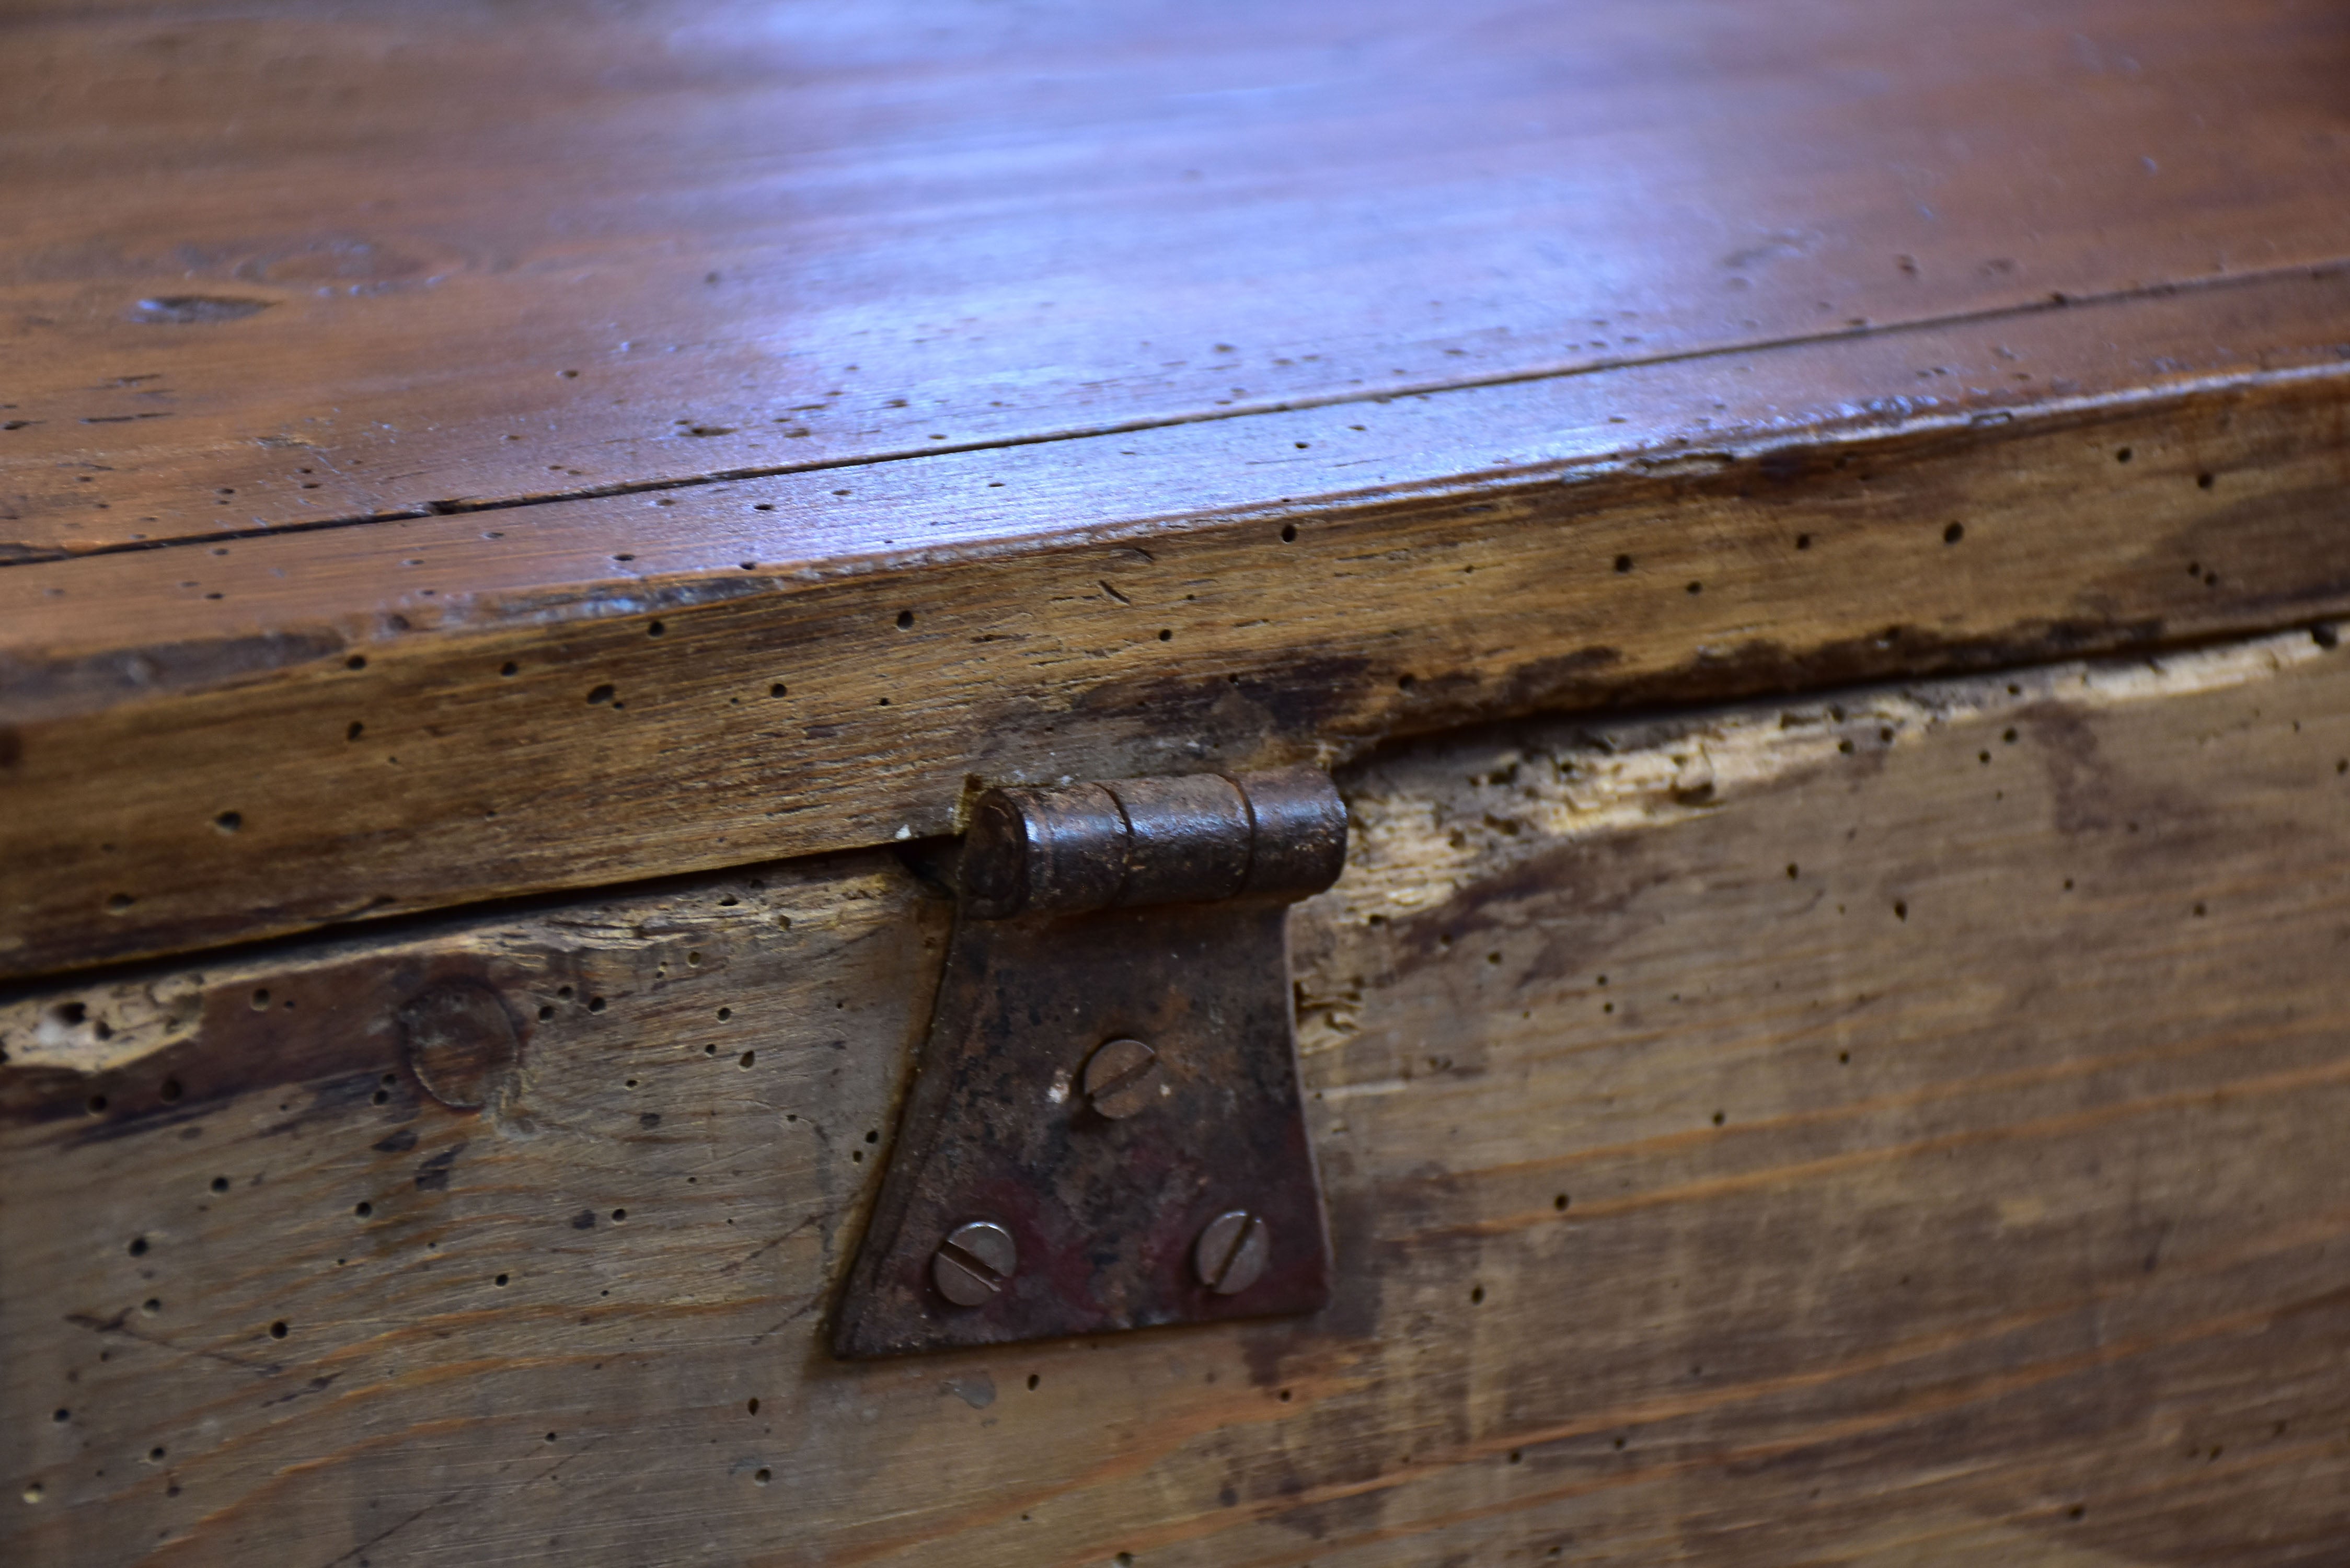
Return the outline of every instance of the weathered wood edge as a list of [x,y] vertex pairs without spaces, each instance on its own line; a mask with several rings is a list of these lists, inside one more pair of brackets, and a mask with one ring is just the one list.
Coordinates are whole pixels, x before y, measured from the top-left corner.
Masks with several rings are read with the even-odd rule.
[[[1587,463],[1555,459],[1353,494],[1234,501],[1204,517],[1099,526],[737,575],[722,588],[687,560],[736,545],[724,525],[771,503],[714,495],[626,588],[473,579],[458,545],[483,519],[437,518],[452,589],[385,590],[386,566],[422,542],[365,531],[264,542],[233,559],[252,603],[132,593],[115,611],[159,640],[71,652],[65,597],[119,584],[127,556],[0,574],[54,601],[16,634],[0,754],[14,809],[0,828],[0,973],[18,975],[214,945],[375,915],[724,866],[947,831],[970,784],[1345,758],[1386,738],[1541,710],[1728,696],[2235,636],[2350,611],[2349,364],[2330,346],[2345,281],[2311,278],[2298,313],[2241,358],[2288,363],[2146,389],[2130,363],[2106,365],[2117,386],[2012,406],[1719,431],[1704,448]],[[537,566],[611,541],[610,521],[582,505],[527,513]],[[1528,421],[1556,419],[1549,387],[1466,395],[1442,417],[1466,421],[1508,396]],[[242,616],[244,636],[161,640]],[[949,504],[935,472],[898,501]],[[1167,472],[1201,472],[1174,431]],[[2210,341],[2200,307],[2169,325]],[[1252,438],[1301,449],[1270,419]],[[2085,320],[2085,342],[2133,324]],[[363,552],[321,563],[320,539]],[[1344,425],[1348,410],[1282,417]]]
[[2313,377],[2332,381],[2350,365],[2350,265],[1939,323],[1489,384],[1473,383],[1078,438],[751,479],[725,475],[628,495],[535,501],[463,513],[212,536],[0,570],[0,721],[219,684],[307,659],[432,633],[631,616],[959,561],[1141,540],[1253,519],[1290,522],[1389,503],[1446,504],[1528,482],[1571,484],[1585,504],[1679,499],[1681,482],[1751,459],[1781,483],[1866,443],[2123,415],[2142,405]]

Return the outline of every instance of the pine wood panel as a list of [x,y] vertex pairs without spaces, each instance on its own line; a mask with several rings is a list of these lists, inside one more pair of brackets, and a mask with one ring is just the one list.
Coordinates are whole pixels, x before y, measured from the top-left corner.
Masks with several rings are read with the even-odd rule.
[[[1062,444],[724,486],[11,568],[0,579],[0,973],[29,973],[494,897],[600,884],[947,831],[966,785],[1344,758],[1389,736],[1540,709],[1764,691],[2241,634],[2350,609],[2347,274],[2335,273],[1976,325],[1503,388],[1110,437],[1081,462]],[[1620,408],[1709,409],[1709,429],[1649,448],[1615,445]],[[1918,389],[1881,407],[1841,403],[1853,383]],[[801,526],[819,535],[808,556],[771,556]]]
[[[1619,364],[2306,266],[2350,256],[2350,33],[2338,8],[2301,0],[2095,0],[2063,6],[1819,0],[1419,5],[740,5],[255,4],[12,7],[0,23],[0,93],[13,108],[0,239],[0,542],[17,557],[909,455]],[[1839,387],[1856,403],[1913,389]]]
[[[2337,1157],[2350,1089],[2340,958],[2350,931],[2350,673],[2328,630],[2133,665],[2084,666],[1611,724],[1544,722],[1390,750],[1346,778],[1357,833],[1347,876],[1295,918],[1305,1076],[1337,1234],[1337,1302],[1320,1317],[853,1366],[829,1361],[817,1325],[872,1188],[935,963],[943,912],[884,853],[861,854],[18,996],[0,1012],[0,1158],[6,1170],[0,1464],[22,1501],[0,1515],[12,1561],[1139,1564],[1255,1568],[1449,1563],[2319,1564],[2339,1558],[2350,1397],[2350,1168]],[[392,1015],[419,986],[463,978],[493,988],[521,1044],[477,1115],[425,1100],[402,1064]]]

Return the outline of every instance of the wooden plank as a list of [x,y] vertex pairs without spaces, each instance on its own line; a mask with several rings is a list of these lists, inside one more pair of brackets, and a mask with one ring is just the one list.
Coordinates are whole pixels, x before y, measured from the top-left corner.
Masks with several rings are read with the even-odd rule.
[[[2339,954],[2350,915],[2350,665],[2305,635],[2131,665],[2079,666],[1600,726],[1547,721],[1393,750],[1346,780],[1357,832],[1347,877],[1295,918],[1305,1075],[1337,1235],[1338,1298],[1321,1317],[858,1365],[829,1361],[817,1326],[872,1188],[937,957],[943,910],[879,852],[15,997],[3,1011],[0,1466],[24,1501],[0,1516],[11,1561],[933,1563],[1347,1568],[1473,1561],[2274,1565],[2331,1562],[2350,1527],[2340,1480],[2350,1344],[2350,1076]],[[393,1015],[418,986],[463,979],[493,988],[520,1044],[478,1115],[426,1099],[403,1064]]]
[[[1346,758],[1390,736],[1535,710],[1760,691],[2241,634],[2350,610],[2348,275],[2334,272],[1971,325],[1113,437],[739,484],[13,567],[0,582],[0,971],[16,975],[523,892],[588,886],[948,831],[965,785]],[[1669,422],[1670,438],[1629,444],[1616,419]],[[1853,385],[1909,389],[1879,404],[1848,405]]]
[[[0,547],[18,557],[742,473],[781,472],[1653,359],[2320,264],[2350,255],[2350,166],[2340,112],[2350,33],[2334,9],[2289,1],[2088,0],[2056,10],[2018,0],[1954,11],[1916,0],[1613,0],[1568,7],[1370,0],[1342,10],[1255,5],[348,5],[255,0],[161,7],[15,5],[0,23],[0,93],[15,109],[0,246]],[[1856,403],[1910,389],[1848,386]]]

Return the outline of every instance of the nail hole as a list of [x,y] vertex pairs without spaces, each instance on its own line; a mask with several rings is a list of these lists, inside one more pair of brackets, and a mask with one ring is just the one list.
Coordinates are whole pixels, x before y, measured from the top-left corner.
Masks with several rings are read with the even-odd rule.
[[272,1323],[269,1326],[268,1333],[273,1339],[282,1340],[288,1336],[289,1325],[285,1320],[279,1320]]
[[221,813],[214,819],[214,826],[224,834],[233,834],[241,830],[243,820],[240,812],[232,810]]

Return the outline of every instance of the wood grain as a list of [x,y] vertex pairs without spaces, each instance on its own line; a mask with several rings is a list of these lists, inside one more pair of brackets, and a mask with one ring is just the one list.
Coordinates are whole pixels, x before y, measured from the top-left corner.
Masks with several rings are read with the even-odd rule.
[[[2213,639],[2350,611],[2349,275],[2334,272],[2001,321],[1243,421],[822,474],[16,567],[0,579],[0,972],[25,974],[494,897],[601,884],[948,831],[966,785],[1344,759],[1392,736],[1532,711],[1755,691]],[[1623,445],[1616,410],[1700,408],[1709,428],[1656,446]],[[1914,388],[1884,405],[1846,405],[1850,386]]]
[[[2312,266],[2350,254],[2350,28],[2337,7],[2298,0],[2100,0],[1939,6],[1914,0],[1620,0],[1571,6],[1181,5],[558,5],[555,4],[13,5],[0,21],[0,93],[13,108],[0,244],[0,541],[17,558],[744,473],[794,471],[1643,361]],[[1916,389],[1848,384],[1834,393],[1857,405]],[[1687,433],[1701,409],[1679,408],[1643,437]]]
[[[2350,1092],[2339,960],[2350,928],[2350,670],[2327,638],[2281,637],[2141,664],[2085,665],[1642,720],[1535,722],[1388,750],[1346,778],[1357,834],[1347,875],[1295,918],[1305,1076],[1337,1234],[1337,1303],[1319,1317],[848,1366],[823,1355],[818,1324],[878,1175],[944,914],[886,854],[867,853],[20,994],[0,1008],[0,1158],[6,1168],[0,1466],[23,1501],[0,1515],[11,1561],[1140,1564],[1235,1568],[1539,1562],[1778,1564],[2321,1565],[2340,1554],[2350,1318],[2350,1168],[2337,1157]],[[443,1109],[403,1067],[395,1014],[420,986],[490,986],[522,1044],[482,1113]]]

